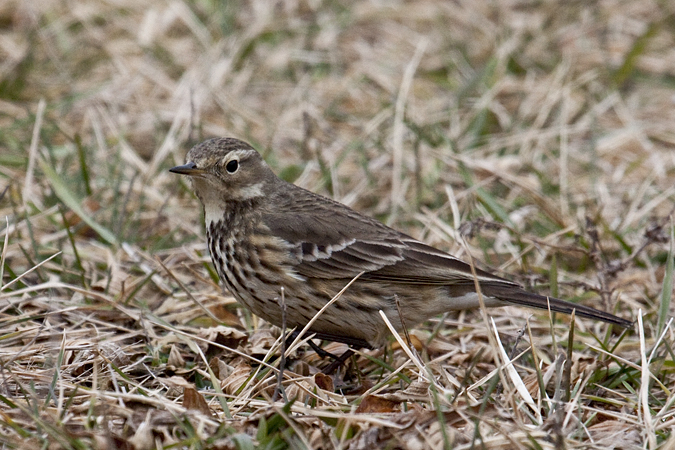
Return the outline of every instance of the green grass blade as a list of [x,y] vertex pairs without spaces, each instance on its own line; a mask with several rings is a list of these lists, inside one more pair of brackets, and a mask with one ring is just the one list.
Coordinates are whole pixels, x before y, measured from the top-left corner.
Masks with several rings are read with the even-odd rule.
[[479,199],[486,207],[489,211],[493,214],[502,222],[507,224],[512,227],[514,226],[510,219],[509,215],[504,208],[500,205],[500,201],[496,199],[493,195],[489,194],[485,189],[481,188],[476,188],[476,194]]
[[55,171],[46,163],[40,159],[38,161],[43,172],[48,179],[57,197],[95,231],[106,241],[110,244],[117,245],[118,241],[113,233],[95,221],[87,214],[81,206],[81,202],[75,197]]
[[668,318],[668,315],[672,298],[673,283],[674,255],[674,249],[675,231],[672,221],[671,223],[670,244],[663,283],[663,287],[661,295],[658,313],[658,330],[657,335],[661,334]]
[[84,147],[81,137],[78,133],[75,137],[75,142],[78,153],[78,157],[80,165],[80,170],[84,183],[85,191],[88,196],[92,194],[89,172],[86,159],[86,155]]
[[612,80],[615,86],[622,87],[627,80],[629,80],[635,69],[639,57],[645,53],[648,44],[657,34],[661,26],[661,22],[653,22],[642,35],[638,37],[633,46],[626,56],[622,65],[616,70],[612,76]]

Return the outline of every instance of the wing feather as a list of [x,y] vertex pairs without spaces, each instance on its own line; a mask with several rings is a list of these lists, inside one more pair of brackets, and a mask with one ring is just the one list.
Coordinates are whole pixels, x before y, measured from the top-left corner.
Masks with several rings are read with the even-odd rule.
[[[303,190],[300,196],[293,197],[293,204],[283,205],[284,215],[271,211],[262,216],[263,222],[275,236],[281,237],[293,246],[298,260],[294,268],[300,276],[330,279],[350,279],[363,272],[362,279],[392,283],[444,285],[474,284],[470,266],[457,258],[425,244],[358,213],[339,203],[317,198],[316,194]],[[513,286],[517,285],[487,272],[476,269],[479,281],[501,282]]]
[[[458,287],[460,291],[473,291],[475,280],[470,265],[446,253],[425,244],[358,213],[339,203],[325,199],[305,190],[301,190],[290,200],[279,195],[275,200],[282,204],[283,215],[271,210],[262,215],[262,221],[272,233],[288,242],[296,259],[295,269],[300,276],[329,279],[350,279],[363,272],[359,281],[378,281],[393,284],[409,284]],[[577,305],[561,300],[526,292],[517,284],[476,268],[475,273],[486,296],[521,305],[569,313],[575,309],[579,315],[631,327],[631,322],[582,305]]]

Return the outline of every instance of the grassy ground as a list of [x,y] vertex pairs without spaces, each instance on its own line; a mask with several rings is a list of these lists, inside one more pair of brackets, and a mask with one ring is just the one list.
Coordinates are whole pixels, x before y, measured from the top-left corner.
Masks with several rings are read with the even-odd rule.
[[[412,448],[675,448],[675,376],[672,292],[673,203],[675,192],[675,5],[668,1],[538,2],[337,2],[316,0],[190,1],[6,0],[0,4],[0,240],[0,440],[3,448]],[[489,310],[498,331],[477,312],[451,314],[411,330],[415,353],[395,341],[385,349],[361,353],[335,380],[315,374],[327,364],[305,345],[290,355],[284,383],[288,401],[272,402],[280,331],[250,315],[220,290],[206,250],[200,207],[184,180],[167,172],[201,138],[231,135],[253,143],[281,177],[340,201],[462,258],[469,252],[492,269],[531,288],[641,320],[628,332],[577,319],[570,334],[570,319],[514,308]]]

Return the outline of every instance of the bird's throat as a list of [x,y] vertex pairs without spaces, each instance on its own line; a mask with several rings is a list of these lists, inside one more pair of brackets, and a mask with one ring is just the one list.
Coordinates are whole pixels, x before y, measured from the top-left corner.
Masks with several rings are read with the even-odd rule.
[[220,206],[217,206],[213,204],[204,205],[204,210],[205,222],[207,229],[214,223],[220,222],[224,220],[224,212],[225,210],[224,205]]

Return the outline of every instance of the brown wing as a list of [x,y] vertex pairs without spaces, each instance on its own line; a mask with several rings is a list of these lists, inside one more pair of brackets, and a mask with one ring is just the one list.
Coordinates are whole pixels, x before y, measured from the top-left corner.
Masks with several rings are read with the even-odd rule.
[[[301,276],[331,279],[350,279],[363,272],[361,278],[392,283],[448,285],[467,282],[473,284],[473,275],[469,265],[453,256],[429,246],[363,215],[341,204],[296,187],[291,202],[278,199],[282,204],[270,202],[278,207],[279,212],[271,211],[263,215],[263,221],[273,234],[294,245],[298,261],[295,269]],[[489,281],[512,286],[516,284],[481,270],[476,270],[480,282]]]
[[[363,272],[360,281],[380,281],[392,284],[413,284],[474,287],[474,277],[468,264],[448,254],[416,240],[411,237],[392,229],[341,204],[296,187],[291,202],[280,198],[276,204],[281,212],[270,211],[263,215],[263,221],[274,235],[282,238],[294,246],[297,263],[294,268],[299,275],[310,278],[339,279],[351,279]],[[476,268],[476,274],[484,295],[515,304],[541,309],[549,309],[568,314],[575,310],[578,315],[627,327],[631,327],[631,322],[602,311],[554,298],[526,292],[520,285]]]

